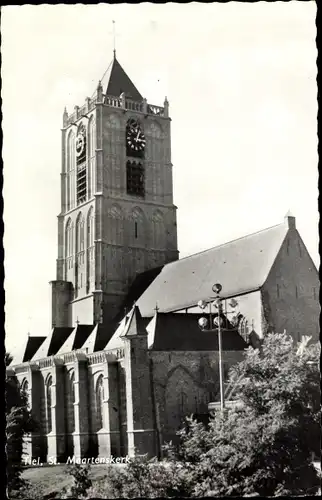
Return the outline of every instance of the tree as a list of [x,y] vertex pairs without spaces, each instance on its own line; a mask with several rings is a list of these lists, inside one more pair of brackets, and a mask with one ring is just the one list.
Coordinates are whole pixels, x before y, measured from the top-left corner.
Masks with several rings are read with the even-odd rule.
[[251,348],[246,349],[244,360],[233,367],[230,373],[231,382],[239,380],[234,396],[243,403],[242,409],[228,410],[223,415],[219,412],[212,419],[208,429],[190,418],[187,427],[180,432],[180,445],[177,457],[191,473],[191,481],[195,484],[193,495],[200,496],[210,495],[231,496],[241,496],[258,494],[262,496],[314,494],[319,489],[320,481],[311,459],[311,451],[320,452],[320,396],[319,345],[315,344],[309,345],[299,356],[290,336],[283,334],[270,334],[265,338],[260,350]]
[[[17,491],[25,484],[21,477],[22,468],[23,442],[23,438],[25,434],[30,432],[36,428],[36,423],[32,417],[28,406],[27,395],[23,392],[15,375],[6,373],[5,387],[6,407],[6,446],[7,468],[7,476],[8,492]],[[6,354],[6,363],[10,356]]]

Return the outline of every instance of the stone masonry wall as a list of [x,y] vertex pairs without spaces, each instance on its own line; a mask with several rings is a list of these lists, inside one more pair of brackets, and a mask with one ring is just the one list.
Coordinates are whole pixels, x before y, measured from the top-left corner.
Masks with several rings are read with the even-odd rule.
[[[218,352],[209,351],[191,352],[159,352],[150,352],[153,368],[153,380],[156,420],[159,426],[160,440],[166,442],[175,439],[175,431],[180,427],[185,416],[192,414],[208,414],[207,404],[211,401],[219,401],[219,375]],[[224,371],[226,379],[230,367],[242,359],[243,355],[242,351],[223,352]]]
[[295,341],[299,341],[302,335],[312,335],[313,339],[318,340],[319,334],[319,316],[320,312],[319,299],[319,276],[314,264],[298,232],[294,229],[290,229],[283,244],[262,291],[263,308],[268,330],[282,333],[285,329],[288,334],[292,335]]

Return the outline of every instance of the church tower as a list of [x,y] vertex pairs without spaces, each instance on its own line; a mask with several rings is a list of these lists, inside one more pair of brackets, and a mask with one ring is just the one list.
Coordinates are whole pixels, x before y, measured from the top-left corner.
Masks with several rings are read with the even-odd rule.
[[148,104],[131,81],[117,60],[114,51],[114,57],[106,76],[106,83],[99,82],[94,97],[86,99],[86,103],[81,107],[75,106],[74,112],[69,115],[65,109],[63,116],[62,141],[61,212],[58,217],[58,244],[57,279],[52,282],[52,326],[74,326],[76,322],[84,324],[106,323],[117,314],[130,286],[137,274],[165,264],[178,258],[177,242],[176,209],[173,200],[169,105],[166,98],[163,107]]

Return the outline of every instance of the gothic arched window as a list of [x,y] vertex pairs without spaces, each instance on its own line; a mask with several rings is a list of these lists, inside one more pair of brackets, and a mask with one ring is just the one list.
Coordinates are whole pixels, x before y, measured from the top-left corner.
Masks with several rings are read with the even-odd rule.
[[91,117],[89,121],[88,128],[88,150],[89,158],[91,158],[95,156],[95,122],[93,117]]
[[95,189],[94,188],[95,157],[96,141],[96,131],[95,122],[93,116],[89,119],[88,130],[88,183],[87,181],[88,189],[88,197],[90,198]]
[[75,135],[73,131],[70,131],[67,142],[67,172],[69,172],[75,168]]
[[73,131],[70,131],[67,141],[67,147],[66,170],[66,209],[67,211],[74,207],[75,180],[75,135]]
[[238,329],[239,333],[246,342],[248,342],[249,338],[249,325],[247,319],[243,316],[240,320],[238,327]]
[[66,389],[66,411],[67,415],[66,421],[68,433],[71,433],[75,431],[75,417],[74,413],[75,393],[75,388],[74,383],[75,379],[74,372],[70,372],[67,374]]
[[99,375],[96,385],[96,389],[95,393],[96,397],[96,402],[97,430],[103,429],[104,425],[103,411],[104,393],[104,389],[103,382],[104,384],[103,375]]
[[80,213],[77,218],[76,225],[76,253],[78,253],[84,250],[84,218],[82,214],[83,213]]
[[49,376],[46,382],[45,388],[46,408],[46,428],[48,434],[52,431],[52,383],[52,378],[53,377]]
[[22,384],[21,387],[21,389],[23,393],[26,398],[27,402],[29,398],[29,385],[28,380],[25,379]]
[[94,279],[94,221],[94,211],[92,206],[88,212],[87,219],[87,233],[86,237],[87,245],[87,274],[86,289],[86,293],[89,293],[91,287],[91,283],[93,283]]
[[87,248],[89,248],[93,246],[94,244],[94,212],[93,207],[91,207],[88,213],[87,218]]
[[73,254],[73,231],[72,222],[70,218],[69,217],[67,224],[66,223],[65,236],[65,254],[66,258],[72,256]]

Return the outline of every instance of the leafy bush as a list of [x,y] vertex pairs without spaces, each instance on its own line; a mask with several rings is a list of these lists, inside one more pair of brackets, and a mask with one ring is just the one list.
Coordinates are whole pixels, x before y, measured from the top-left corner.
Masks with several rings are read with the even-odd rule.
[[320,481],[311,459],[311,451],[320,447],[320,395],[319,346],[315,344],[309,347],[299,356],[291,338],[284,334],[270,334],[265,339],[260,351],[250,348],[246,352],[244,360],[232,368],[231,380],[242,380],[236,390],[236,396],[243,404],[243,409],[226,411],[223,416],[219,411],[212,419],[207,429],[201,424],[189,418],[188,424],[180,433],[180,445],[175,457],[185,466],[190,465],[194,483],[193,496],[241,496],[258,495],[265,496],[314,494],[318,489]]
[[[6,376],[5,386],[6,406],[6,460],[7,482],[8,492],[11,497],[18,496],[21,489],[26,487],[26,482],[21,478],[22,470],[23,442],[24,435],[36,429],[37,425],[28,408],[28,403],[26,395],[21,389],[16,375]],[[10,361],[10,355],[6,354],[6,362]]]
[[183,497],[187,497],[191,496],[191,488],[189,478],[189,471],[180,464],[173,462],[166,462],[158,463],[154,460],[148,460],[146,456],[142,456],[131,460],[129,464],[123,468],[110,467],[107,476],[107,486],[109,490],[109,494],[114,498],[139,498],[144,497],[149,498],[164,497],[162,498]]
[[88,489],[92,486],[92,482],[89,477],[90,467],[89,465],[83,466],[79,465],[78,463],[67,468],[68,473],[73,476],[74,482],[66,496],[68,497],[70,496],[73,498],[87,497],[88,493]]

